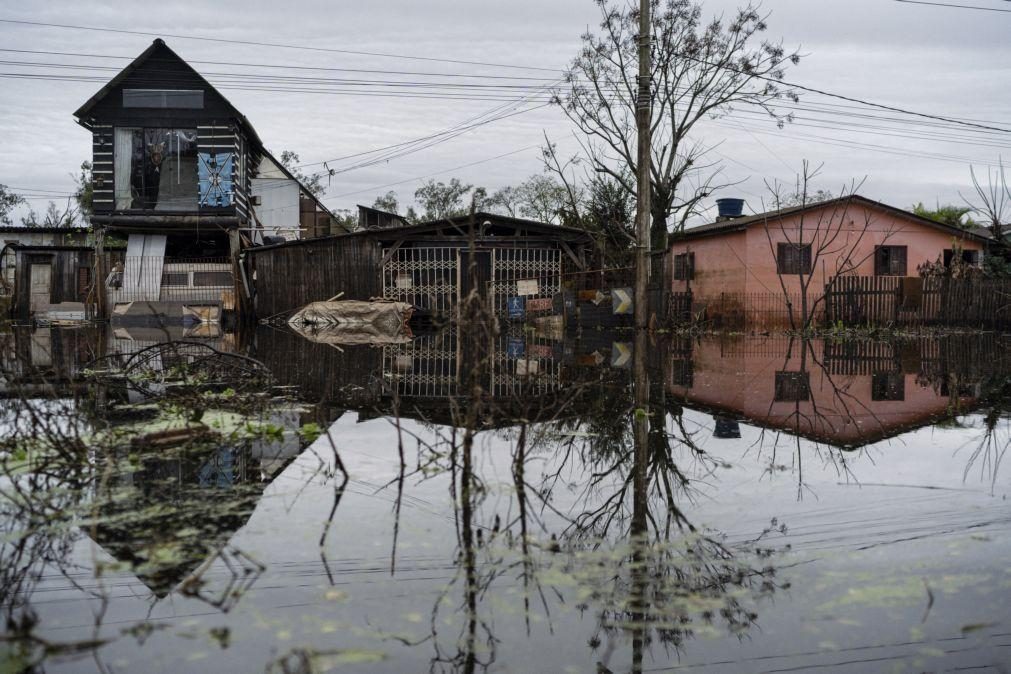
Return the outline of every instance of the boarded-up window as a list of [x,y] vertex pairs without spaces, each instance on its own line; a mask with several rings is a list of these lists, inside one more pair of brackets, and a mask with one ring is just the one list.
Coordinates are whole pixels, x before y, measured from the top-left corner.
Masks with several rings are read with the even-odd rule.
[[872,374],[872,401],[903,401],[905,397],[904,393],[905,378],[903,373],[899,371],[879,371]]
[[876,246],[874,253],[874,272],[876,276],[907,276],[907,246]]
[[779,402],[789,402],[808,401],[810,397],[809,371],[780,371],[775,373],[775,388],[774,401]]
[[694,256],[694,252],[687,252],[689,253],[678,254],[674,256],[674,261],[673,278],[676,280],[694,280],[694,274],[695,265]]
[[779,243],[777,247],[777,273],[782,274],[809,274],[812,266],[812,253],[811,244]]
[[193,285],[196,287],[230,287],[233,285],[231,272],[225,271],[212,271],[208,272],[193,272]]
[[82,300],[87,297],[91,284],[91,269],[88,267],[79,267],[77,277],[77,291],[78,297]]

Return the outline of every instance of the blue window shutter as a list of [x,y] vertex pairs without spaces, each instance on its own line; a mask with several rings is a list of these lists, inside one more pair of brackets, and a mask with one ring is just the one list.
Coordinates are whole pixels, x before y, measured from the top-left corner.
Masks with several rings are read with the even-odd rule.
[[233,153],[229,152],[219,153],[199,152],[198,157],[199,203],[200,207],[226,207],[232,205],[233,187]]

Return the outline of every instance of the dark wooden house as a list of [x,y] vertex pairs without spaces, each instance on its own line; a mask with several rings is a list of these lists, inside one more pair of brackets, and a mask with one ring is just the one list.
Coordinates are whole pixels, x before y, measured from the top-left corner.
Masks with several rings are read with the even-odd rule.
[[253,281],[255,312],[260,319],[288,316],[310,302],[329,299],[343,292],[342,299],[367,299],[379,297],[407,302],[434,315],[451,316],[458,302],[474,288],[484,296],[498,315],[507,315],[510,306],[550,306],[551,298],[561,290],[564,276],[592,268],[593,239],[584,231],[490,213],[479,213],[408,226],[371,228],[346,235],[251,248],[243,253]]
[[343,231],[334,216],[268,152],[252,124],[224,96],[159,38],[74,113],[79,123],[93,134],[94,193],[92,222],[96,231],[96,245],[100,250],[111,233],[128,239],[127,253],[120,286],[110,290],[109,304],[179,302],[179,292],[165,294],[166,289],[184,290],[185,301],[221,302],[242,301],[246,284],[234,276],[225,286],[215,274],[228,273],[237,276],[238,268],[234,263],[241,249],[270,237],[333,234]]

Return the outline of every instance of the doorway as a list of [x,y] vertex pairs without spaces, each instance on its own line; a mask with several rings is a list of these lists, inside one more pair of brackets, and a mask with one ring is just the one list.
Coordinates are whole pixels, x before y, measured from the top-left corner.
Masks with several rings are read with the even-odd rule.
[[50,263],[32,263],[30,266],[30,311],[34,314],[47,312],[50,303],[51,293],[52,267]]

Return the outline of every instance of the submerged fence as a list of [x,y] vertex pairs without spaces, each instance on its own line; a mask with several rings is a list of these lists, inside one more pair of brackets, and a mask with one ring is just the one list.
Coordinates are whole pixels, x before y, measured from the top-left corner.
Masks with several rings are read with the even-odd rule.
[[[689,293],[672,293],[672,303],[677,306],[676,315],[690,315],[692,321],[700,322],[717,329],[747,329],[759,330],[783,328],[802,328],[805,322],[804,315],[811,316],[811,322],[817,323],[822,320],[825,305],[820,294],[808,293],[806,305],[800,293],[723,293],[713,296],[693,296]],[[691,305],[685,306],[685,294]]]
[[231,303],[234,290],[234,283],[230,261],[226,258],[165,258],[153,256],[126,256],[114,262],[104,282],[110,305],[140,301],[171,301],[222,302]]
[[944,277],[872,277],[844,276],[835,279],[825,287],[825,319],[829,324],[839,323],[850,325],[951,326],[989,328],[1011,328],[1011,279],[955,279]]
[[689,293],[668,293],[669,320],[674,323],[701,323],[717,329],[741,329],[760,330],[782,328],[801,328],[805,325],[886,326],[941,326],[998,329],[1011,328],[1011,279],[954,279],[942,277],[875,277],[846,276],[838,277],[816,292],[810,292],[806,300],[798,293],[723,293],[706,296]]

